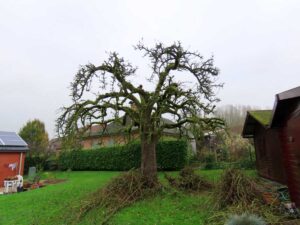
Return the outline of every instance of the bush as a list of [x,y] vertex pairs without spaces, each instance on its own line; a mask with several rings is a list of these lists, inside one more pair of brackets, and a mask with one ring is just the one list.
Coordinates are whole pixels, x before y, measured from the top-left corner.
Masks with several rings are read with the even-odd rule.
[[215,163],[216,165],[215,155],[213,153],[210,153],[206,154],[204,158],[205,164],[205,169],[215,169],[216,167]]
[[[140,143],[133,143],[128,145],[120,146],[108,147],[96,149],[88,150],[83,150],[65,151],[61,153],[58,160],[59,168],[63,170],[71,169],[74,170],[111,170],[124,171],[129,170],[133,168],[139,168],[141,163],[141,147]],[[186,162],[187,154],[187,145],[186,141],[182,140],[169,140],[159,142],[157,146],[157,165],[159,170],[177,170],[183,168]]]
[[24,172],[25,174],[28,173],[29,167],[36,167],[38,171],[39,170],[57,170],[58,166],[57,161],[57,157],[54,155],[26,155],[25,159]]
[[45,165],[46,160],[46,156],[42,155],[26,155],[25,159],[24,168],[24,172],[25,174],[28,173],[29,167],[35,167],[39,170],[43,170]]
[[57,157],[56,155],[52,155],[48,157],[47,158],[45,161],[45,163],[43,169],[43,170],[52,171],[57,170],[58,168],[58,162]]
[[255,165],[255,161],[248,158],[244,158],[246,159],[242,159],[237,163],[239,164],[239,168],[244,169],[255,169],[256,163]]

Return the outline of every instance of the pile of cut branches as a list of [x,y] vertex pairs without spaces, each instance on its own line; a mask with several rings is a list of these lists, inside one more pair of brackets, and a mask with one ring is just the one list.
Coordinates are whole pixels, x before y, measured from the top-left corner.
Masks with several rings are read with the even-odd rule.
[[274,207],[264,204],[259,196],[257,192],[256,183],[253,179],[247,176],[240,170],[231,168],[224,171],[223,175],[221,177],[220,181],[215,190],[214,195],[216,202],[216,208],[212,209],[214,210],[213,216],[207,221],[209,224],[223,225],[226,220],[232,215],[241,215],[245,213],[256,215],[262,218],[269,224],[278,224],[286,218],[277,211]]
[[251,204],[253,200],[257,199],[257,195],[255,187],[255,182],[251,178],[247,176],[237,169],[230,168],[230,169],[225,170],[217,187],[215,193],[216,201],[219,207],[221,208],[232,205],[239,204]]
[[238,204],[232,205],[222,209],[218,209],[212,208],[213,212],[212,213],[213,217],[212,215],[206,222],[207,224],[222,225],[233,215],[242,215],[246,213],[252,215],[256,215],[265,220],[267,224],[282,224],[282,222],[287,220],[287,217],[279,212],[277,209],[271,206],[263,204],[263,202],[258,199],[256,199],[251,203],[246,205],[244,204]]
[[185,167],[180,171],[179,176],[178,178],[175,178],[165,173],[165,177],[168,181],[170,185],[181,190],[190,191],[199,191],[204,190],[211,189],[213,185],[204,178],[199,175],[195,173],[195,169],[192,167]]
[[135,170],[132,170],[121,175],[115,178],[104,187],[91,194],[89,197],[82,202],[79,215],[79,219],[83,217],[88,212],[93,209],[98,208],[102,208],[106,209],[105,217],[102,224],[105,224],[118,210],[146,197],[156,194],[161,189],[161,185],[157,182],[157,184],[151,187],[148,186],[144,178],[140,172]]

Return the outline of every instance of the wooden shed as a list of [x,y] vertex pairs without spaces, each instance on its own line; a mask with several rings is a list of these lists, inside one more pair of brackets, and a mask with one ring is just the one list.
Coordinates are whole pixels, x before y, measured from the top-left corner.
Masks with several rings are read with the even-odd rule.
[[248,138],[253,138],[255,150],[256,158],[256,164],[257,170],[259,175],[265,178],[284,184],[286,183],[286,179],[285,172],[282,160],[282,153],[280,144],[279,133],[278,129],[274,129],[270,128],[270,121],[272,117],[272,110],[262,110],[258,111],[250,111],[247,113],[246,120],[243,132],[243,137]]
[[300,87],[297,87],[284,92],[280,93],[275,96],[275,102],[273,110],[250,111],[247,115],[242,135],[246,138],[253,138],[256,152],[257,169],[259,174],[264,177],[287,185],[290,193],[291,199],[295,202],[297,206],[300,206]]
[[19,175],[23,175],[24,168],[25,154],[28,150],[28,147],[25,141],[19,136],[16,133],[12,132],[6,132],[0,131],[0,187],[4,187],[4,180],[5,178],[14,176]]

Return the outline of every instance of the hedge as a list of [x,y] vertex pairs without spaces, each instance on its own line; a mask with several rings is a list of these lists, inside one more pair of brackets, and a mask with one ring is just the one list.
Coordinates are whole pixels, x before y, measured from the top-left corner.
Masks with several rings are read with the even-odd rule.
[[[91,170],[98,171],[102,170],[123,171],[135,168],[139,168],[141,163],[141,147],[140,143],[135,143],[122,146],[108,147],[96,149],[65,151],[61,153],[58,159],[58,164],[60,169],[65,170],[69,169],[74,170]],[[159,142],[156,149],[157,151],[157,165],[159,170],[177,170],[183,168],[186,162],[187,156],[187,142],[183,140],[170,140],[168,141],[163,141]]]

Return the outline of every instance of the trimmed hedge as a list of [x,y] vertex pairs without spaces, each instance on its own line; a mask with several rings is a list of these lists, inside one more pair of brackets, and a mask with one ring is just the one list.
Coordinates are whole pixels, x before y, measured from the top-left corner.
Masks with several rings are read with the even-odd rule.
[[[74,170],[92,170],[96,171],[101,170],[109,170],[122,171],[129,170],[133,168],[139,168],[141,164],[141,147],[140,143],[134,143],[123,146],[108,147],[88,150],[81,150],[65,151],[61,153],[58,159],[58,164],[60,169],[65,170],[69,169]],[[171,140],[167,141],[162,141],[158,143],[156,151],[157,157],[157,165],[159,170],[179,170],[185,166],[187,157],[187,142],[183,140]]]

